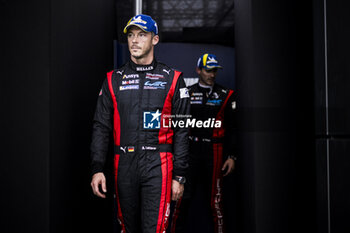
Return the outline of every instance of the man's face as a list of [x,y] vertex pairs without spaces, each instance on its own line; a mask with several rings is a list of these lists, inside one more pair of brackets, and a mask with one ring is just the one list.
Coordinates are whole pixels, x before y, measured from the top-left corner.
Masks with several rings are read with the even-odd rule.
[[135,26],[132,26],[128,31],[127,36],[128,42],[128,46],[131,56],[137,59],[147,58],[153,50],[153,46],[157,44],[159,40],[159,39],[158,35],[154,35],[153,36],[151,32],[146,32]]
[[196,70],[199,76],[199,82],[204,85],[211,86],[213,86],[214,85],[216,76],[218,69],[216,68],[208,70],[206,70],[203,68],[197,68]]

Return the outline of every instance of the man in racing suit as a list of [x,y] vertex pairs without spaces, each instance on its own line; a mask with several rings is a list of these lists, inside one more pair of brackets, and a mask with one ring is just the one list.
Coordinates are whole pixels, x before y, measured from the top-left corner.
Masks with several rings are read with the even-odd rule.
[[185,232],[189,225],[187,222],[189,209],[193,195],[199,183],[204,186],[204,191],[203,196],[208,208],[213,217],[214,233],[220,233],[225,232],[222,205],[222,178],[232,172],[234,168],[236,156],[236,119],[236,105],[235,94],[233,91],[223,87],[215,82],[215,77],[220,66],[215,55],[211,54],[204,54],[199,58],[196,70],[199,76],[199,82],[189,88],[191,107],[191,116],[197,120],[205,121],[209,119],[222,122],[221,126],[217,128],[207,128],[203,127],[190,129],[190,147],[189,168],[186,176],[185,193],[183,198],[176,203],[176,207],[172,219],[172,226],[170,232]]
[[146,15],[137,15],[130,20],[124,30],[127,35],[130,54],[130,60],[120,68],[108,73],[99,95],[94,120],[91,150],[93,175],[91,184],[94,194],[105,199],[106,187],[106,180],[103,172],[107,154],[110,132],[113,131],[114,146],[115,185],[118,219],[123,233],[164,233],[167,227],[169,214],[170,200],[177,200],[182,196],[184,188],[183,182],[187,166],[188,146],[188,130],[184,128],[174,128],[166,127],[162,124],[163,116],[180,114],[185,115],[189,113],[189,94],[180,72],[172,69],[165,65],[156,61],[154,57],[154,47],[159,41],[157,25],[151,17]]

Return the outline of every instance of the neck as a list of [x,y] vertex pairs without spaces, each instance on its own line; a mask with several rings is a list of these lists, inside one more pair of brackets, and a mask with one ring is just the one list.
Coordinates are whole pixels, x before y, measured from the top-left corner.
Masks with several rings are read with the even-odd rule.
[[140,65],[147,65],[151,64],[154,58],[154,56],[152,52],[149,53],[149,54],[145,56],[140,58],[136,58],[132,56],[131,55],[131,59],[135,64]]
[[143,58],[137,59],[131,56],[131,59],[135,64],[140,65],[147,65],[151,64],[153,60],[153,56],[149,58]]

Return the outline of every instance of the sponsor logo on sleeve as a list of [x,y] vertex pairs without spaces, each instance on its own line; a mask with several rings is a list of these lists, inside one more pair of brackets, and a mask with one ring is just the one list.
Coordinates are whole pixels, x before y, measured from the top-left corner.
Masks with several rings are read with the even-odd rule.
[[181,88],[179,89],[180,93],[180,98],[189,98],[189,93],[187,88]]
[[231,106],[233,110],[236,109],[236,101],[233,101],[231,104]]

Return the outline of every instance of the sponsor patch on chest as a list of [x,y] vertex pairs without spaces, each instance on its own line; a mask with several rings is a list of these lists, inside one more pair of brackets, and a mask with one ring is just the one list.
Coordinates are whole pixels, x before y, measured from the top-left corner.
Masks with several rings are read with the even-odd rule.
[[203,93],[201,92],[194,92],[190,95],[193,96],[203,96]]
[[154,89],[152,90],[159,89],[165,89],[167,82],[159,81],[152,82],[150,81],[146,81],[144,84],[144,89]]
[[201,100],[204,98],[201,96],[193,96],[192,95],[191,100]]
[[120,91],[129,90],[134,90],[139,89],[139,85],[127,85],[123,86],[120,86],[119,89]]
[[213,106],[217,106],[221,105],[222,101],[222,99],[211,99],[207,100],[206,106],[207,105]]
[[137,84],[139,84],[139,79],[133,79],[131,80],[124,80],[122,81],[122,85]]
[[196,100],[192,101],[191,99],[190,104],[202,104],[202,101]]
[[146,74],[145,78],[148,79],[154,80],[163,79],[164,77],[164,75],[160,74],[146,73]]
[[122,79],[132,79],[139,78],[139,75],[137,74],[127,74],[129,75],[126,74],[124,75],[123,75]]

